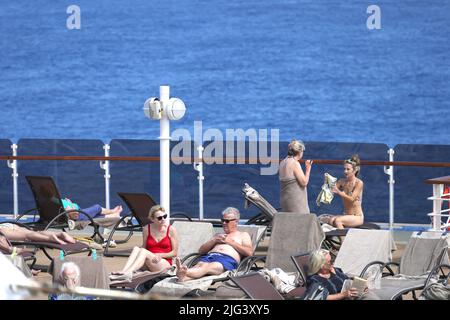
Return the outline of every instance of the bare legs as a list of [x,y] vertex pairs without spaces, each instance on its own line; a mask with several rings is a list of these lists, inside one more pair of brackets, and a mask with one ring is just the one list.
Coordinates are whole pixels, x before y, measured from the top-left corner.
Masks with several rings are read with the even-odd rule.
[[151,252],[143,248],[138,247],[134,247],[131,254],[122,270],[117,272],[113,272],[113,274],[123,274],[130,273],[139,269],[145,265],[149,271],[154,272],[160,271],[171,266],[168,261],[157,256]]
[[330,223],[332,225],[339,229],[343,229],[346,227],[356,227],[361,225],[365,222],[363,216],[349,215],[342,215],[335,217],[331,218]]
[[179,282],[183,282],[188,280],[201,278],[206,275],[218,275],[224,272],[222,264],[217,262],[213,262],[209,263],[205,262],[200,262],[191,268],[187,268],[187,266],[181,264],[181,260],[177,257],[176,260],[177,270],[176,274]]

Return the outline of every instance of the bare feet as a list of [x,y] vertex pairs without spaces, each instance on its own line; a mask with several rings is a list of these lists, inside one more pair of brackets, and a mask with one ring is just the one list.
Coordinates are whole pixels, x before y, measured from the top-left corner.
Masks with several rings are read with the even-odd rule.
[[76,243],[75,239],[71,236],[68,234],[64,232],[63,233],[62,231],[61,236],[64,240],[65,241],[69,243]]
[[177,268],[176,275],[178,278],[178,282],[183,282],[187,280],[187,267],[181,264],[181,262],[180,258],[177,257],[176,260],[176,264]]
[[120,214],[123,210],[122,206],[119,205],[117,206],[110,210],[110,211],[109,215],[112,216],[116,217],[120,217]]

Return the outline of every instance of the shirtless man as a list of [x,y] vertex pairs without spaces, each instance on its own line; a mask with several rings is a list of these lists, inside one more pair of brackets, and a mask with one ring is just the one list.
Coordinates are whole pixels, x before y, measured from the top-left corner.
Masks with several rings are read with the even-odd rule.
[[252,255],[253,251],[251,237],[247,232],[241,232],[237,230],[238,223],[240,218],[240,214],[237,208],[229,207],[222,212],[222,224],[225,234],[217,234],[211,239],[202,245],[198,252],[203,255],[200,259],[198,263],[191,268],[182,265],[179,258],[176,259],[178,281],[183,282],[188,280],[200,278],[206,275],[218,275],[228,270],[236,269],[242,258],[248,256]]
[[0,223],[0,229],[1,233],[10,241],[27,241],[46,242],[50,242],[60,244],[76,243],[75,239],[68,234],[64,232],[37,231],[33,231],[15,224],[11,223]]

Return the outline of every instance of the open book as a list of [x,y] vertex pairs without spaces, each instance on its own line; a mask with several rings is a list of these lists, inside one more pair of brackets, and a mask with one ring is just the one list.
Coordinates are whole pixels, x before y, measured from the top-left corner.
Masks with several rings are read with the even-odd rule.
[[352,278],[354,279],[346,279],[343,284],[341,291],[342,292],[351,289],[349,288],[353,288],[357,289],[358,293],[358,297],[360,297],[363,295],[364,291],[368,286],[368,281],[365,279],[356,276]]

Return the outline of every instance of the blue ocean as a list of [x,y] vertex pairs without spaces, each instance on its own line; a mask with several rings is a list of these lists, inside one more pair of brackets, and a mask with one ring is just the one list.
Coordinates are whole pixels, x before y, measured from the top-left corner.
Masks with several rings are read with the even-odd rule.
[[[450,59],[450,2],[444,0],[422,1],[411,0],[391,1],[260,0],[234,1],[169,0],[165,1],[130,0],[28,1],[0,1],[0,123],[1,155],[10,155],[10,143],[19,143],[19,155],[47,155],[58,154],[103,155],[102,143],[111,143],[114,155],[158,155],[158,147],[146,140],[156,140],[159,135],[159,123],[146,118],[142,110],[144,101],[151,96],[159,96],[159,85],[170,85],[172,96],[182,98],[187,109],[184,119],[171,122],[171,129],[193,130],[194,121],[202,121],[203,129],[279,129],[280,140],[301,139],[312,145],[305,157],[342,159],[357,151],[362,159],[387,160],[386,149],[398,147],[398,161],[449,161]],[[244,182],[250,182],[277,206],[278,196],[276,176],[260,178],[253,167],[224,166],[205,169],[205,209],[208,216],[217,216],[220,208],[230,205],[244,207],[240,189]],[[20,162],[20,206],[23,210],[32,205],[32,199],[24,178],[25,174],[53,176],[65,194],[71,194],[88,203],[104,201],[102,173],[98,168],[98,162],[85,165],[93,168],[79,170],[59,162]],[[431,187],[423,184],[423,179],[449,174],[445,169],[399,168],[396,195],[396,213],[399,221],[427,223],[432,204],[424,198],[431,195]],[[138,170],[128,170],[130,163],[116,163],[112,178],[112,195],[126,185],[128,190],[149,192],[159,199],[159,178],[157,165],[147,173],[152,177],[145,181]],[[366,211],[374,221],[387,221],[386,176],[379,167],[377,173],[367,172]],[[175,209],[197,213],[196,172],[188,165],[183,169],[174,169],[173,185],[184,190],[172,196]],[[6,166],[1,169],[0,212],[10,212],[12,207],[11,172]],[[341,176],[341,167],[317,167],[310,189],[310,206],[314,205],[325,171]],[[367,10],[371,3],[379,7],[380,29],[370,29],[367,24],[373,13]],[[79,8],[79,29],[68,28],[73,12],[67,9],[73,4]],[[73,142],[81,139],[96,140],[91,147],[88,142]],[[413,182],[417,185],[412,193],[405,193]],[[137,175],[131,184],[130,175]],[[328,209],[339,213],[340,208]]]

